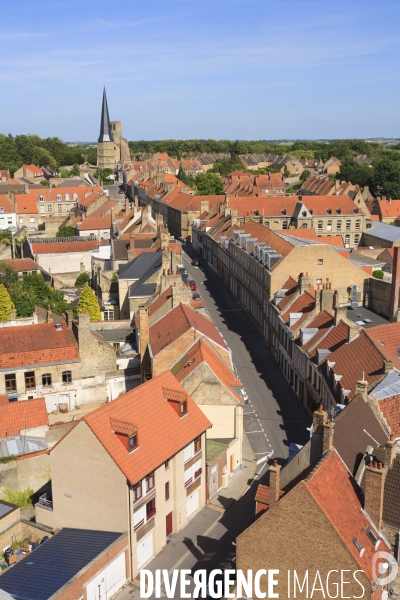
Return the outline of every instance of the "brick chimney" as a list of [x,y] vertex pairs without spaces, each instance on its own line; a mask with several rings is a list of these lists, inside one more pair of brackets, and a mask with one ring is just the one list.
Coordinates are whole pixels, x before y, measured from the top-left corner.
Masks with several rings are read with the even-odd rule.
[[390,317],[391,321],[395,321],[395,316],[397,311],[399,307],[399,299],[400,277],[400,266],[399,247],[395,247],[394,250],[393,266],[392,271],[391,298],[390,313]]
[[128,262],[132,261],[135,257],[134,237],[134,234],[131,234],[127,247],[127,258]]
[[140,358],[142,362],[149,340],[149,319],[148,310],[144,308],[138,310],[139,321],[140,343],[139,342],[140,350]]
[[385,447],[385,457],[384,461],[385,467],[389,468],[392,466],[393,462],[396,457],[397,447],[397,443],[393,435],[391,435],[389,440],[386,442]]
[[306,273],[300,273],[298,280],[299,293],[301,294],[304,292],[309,290],[312,285],[312,279],[309,275],[307,271]]
[[47,309],[46,318],[46,323],[53,322],[53,317],[50,305],[48,305]]
[[321,311],[325,310],[332,315],[333,311],[333,304],[334,296],[333,291],[331,288],[331,284],[329,283],[325,283],[324,285],[323,283],[323,288],[321,294]]
[[269,467],[269,486],[270,494],[269,509],[279,500],[280,492],[280,470],[281,468],[275,459],[274,464]]
[[67,326],[70,329],[72,329],[72,325],[73,317],[72,312],[68,310],[65,314],[65,318]]
[[130,211],[130,202],[128,197],[126,197],[125,200],[125,216],[127,216],[127,215]]
[[323,426],[323,440],[322,451],[324,454],[327,450],[331,450],[333,448],[334,424],[329,421],[331,420],[327,420],[327,421]]
[[361,380],[357,381],[355,390],[356,394],[360,394],[363,398],[366,403],[368,400],[368,381],[366,381],[364,377],[364,372]]
[[378,529],[381,530],[382,524],[383,505],[384,495],[384,487],[386,470],[380,462],[373,462],[366,466],[365,473],[364,500],[364,508]]

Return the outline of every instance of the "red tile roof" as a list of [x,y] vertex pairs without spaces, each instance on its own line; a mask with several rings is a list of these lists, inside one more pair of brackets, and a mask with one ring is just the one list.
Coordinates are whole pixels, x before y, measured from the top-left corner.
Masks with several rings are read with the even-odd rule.
[[308,328],[317,328],[318,332],[307,342],[303,346],[303,350],[307,351],[312,348],[326,335],[329,330],[334,324],[334,320],[331,314],[324,310],[323,310],[308,324]]
[[34,261],[30,258],[24,258],[20,259],[13,259],[5,260],[4,262],[6,266],[10,267],[16,271],[16,272],[41,270],[39,265]]
[[50,424],[49,423],[45,400],[44,397],[30,400],[13,402],[4,405],[0,405],[0,438],[8,437],[18,435],[21,430],[30,429]]
[[293,327],[297,329],[300,327],[302,322],[306,319],[308,315],[315,307],[315,296],[308,292],[303,292],[293,303],[287,311],[281,316],[288,326],[289,325],[290,319],[290,314],[295,313],[302,313],[303,316],[298,319],[294,324]]
[[150,317],[166,302],[172,297],[172,287],[170,286],[154,300],[149,307],[148,310],[149,317]]
[[389,397],[382,399],[375,399],[378,408],[381,413],[386,420],[387,423],[393,436],[396,438],[400,437],[400,395],[394,395],[396,396]]
[[259,197],[255,196],[243,197],[228,196],[226,204],[230,209],[238,210],[238,217],[254,215],[256,210],[259,215],[266,217],[278,216],[281,217],[285,215],[281,210],[286,210],[286,214],[287,218],[290,218],[298,201],[297,196],[293,197],[285,196],[279,197]]
[[[173,375],[167,371],[85,416],[84,420],[131,484],[135,484],[177,453],[211,426],[209,421]],[[113,432],[110,419],[127,422],[137,428],[138,448],[130,454]],[[185,395],[187,399],[187,414],[182,419],[165,398],[163,387]]]
[[79,360],[78,345],[72,332],[64,321],[58,324],[61,328],[59,331],[54,323],[47,323],[25,326],[0,328],[0,368],[7,369],[14,367],[29,366],[39,364],[56,363],[64,361]]
[[9,195],[7,194],[1,194],[0,199],[0,205],[4,210],[5,215],[7,213],[13,213],[15,212],[15,208],[13,203]]
[[218,205],[223,203],[225,199],[225,195],[198,196],[194,196],[181,192],[175,198],[168,202],[169,206],[170,206],[181,211],[200,211],[201,202],[208,202],[210,209]]
[[226,348],[226,345],[218,331],[211,321],[207,318],[188,307],[180,303],[177,307],[170,311],[150,328],[150,342],[153,355],[157,355],[160,351],[183,335],[187,330],[192,329],[205,336],[216,343],[220,346]]
[[16,210],[17,214],[21,215],[24,214],[38,214],[37,203],[37,197],[31,193],[27,194],[15,194]]
[[281,311],[284,310],[292,298],[293,294],[296,293],[298,286],[298,282],[289,276],[280,289],[283,290],[287,290],[281,300],[276,304]]
[[243,398],[233,388],[242,386],[241,381],[236,379],[233,373],[221,358],[210,346],[205,340],[199,339],[179,360],[177,364],[171,369],[180,383],[203,362],[207,363],[210,368],[218,378],[235,396],[238,401],[243,403]]
[[[366,534],[367,528],[372,528],[377,538],[381,540],[379,551],[390,550],[389,546],[378,530],[376,526],[371,526],[371,522],[363,511],[363,505],[359,488],[342,460],[335,449],[331,451],[328,451],[309,477],[305,485],[319,507],[324,513],[344,544],[355,560],[361,567],[370,580],[372,580],[372,567],[375,548],[373,543]],[[353,541],[354,536],[365,550],[361,556]]]
[[313,349],[309,353],[309,357],[314,358],[317,354],[317,350],[330,350],[332,353],[342,345],[348,341],[349,331],[349,327],[344,321],[339,321],[338,325],[329,330],[328,331],[327,335],[323,336]]
[[324,195],[319,196],[307,195],[308,196],[303,196],[301,201],[306,208],[313,211],[313,216],[324,215],[330,214],[326,211],[331,208],[332,216],[337,216],[336,208],[341,208],[341,215],[355,215],[354,209],[357,209],[359,216],[364,214],[351,199],[349,196],[345,195],[328,195],[324,196]]
[[366,333],[375,343],[381,352],[385,355],[387,359],[392,361],[394,367],[400,370],[400,360],[398,351],[400,348],[400,323],[395,322],[376,326],[367,329]]
[[68,254],[72,252],[87,252],[97,250],[99,246],[99,241],[95,240],[84,240],[82,241],[66,242],[32,243],[32,252],[35,256],[43,254]]
[[97,230],[110,229],[111,227],[111,216],[112,215],[108,214],[102,217],[94,217],[90,216],[84,219],[79,226],[77,230],[81,231]]
[[400,215],[400,200],[393,200],[389,201],[385,200],[377,200],[377,206],[383,218],[392,218],[397,219]]

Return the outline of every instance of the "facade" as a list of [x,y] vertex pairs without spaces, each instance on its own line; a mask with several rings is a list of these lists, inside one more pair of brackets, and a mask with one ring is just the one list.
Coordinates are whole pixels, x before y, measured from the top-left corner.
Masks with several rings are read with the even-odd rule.
[[0,230],[4,230],[17,227],[17,215],[15,203],[9,194],[1,194],[0,199]]
[[90,529],[129,532],[131,570],[132,578],[155,555],[159,553],[172,533],[180,531],[206,501],[205,470],[205,432],[211,425],[196,404],[171,373],[167,372],[86,416],[51,450],[52,482],[52,506],[50,510],[36,505],[36,521],[54,527],[78,527],[82,522]]

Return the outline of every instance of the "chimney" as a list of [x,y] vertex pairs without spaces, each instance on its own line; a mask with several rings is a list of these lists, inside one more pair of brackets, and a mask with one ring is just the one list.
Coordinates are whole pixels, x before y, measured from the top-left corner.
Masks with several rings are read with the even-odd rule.
[[301,294],[304,292],[309,290],[312,285],[312,280],[309,276],[308,272],[306,273],[302,273],[300,274],[298,279],[299,293]]
[[324,453],[328,450],[332,450],[333,446],[334,424],[329,421],[331,420],[327,420],[327,421],[323,426],[323,439],[322,452]]
[[140,344],[139,343],[140,349],[139,347],[140,353],[140,359],[142,362],[149,340],[149,317],[147,309],[143,308],[138,310],[139,322]]
[[24,186],[24,193],[27,194],[29,193],[29,188],[27,183],[25,183]]
[[384,493],[384,487],[386,470],[381,463],[374,462],[366,466],[365,473],[364,500],[364,508],[378,529],[381,530],[382,524],[383,505]]
[[72,329],[72,323],[73,317],[72,312],[68,310],[65,314],[65,318],[67,326],[70,329]]
[[368,383],[364,378],[364,372],[361,380],[357,381],[355,390],[356,394],[360,394],[363,398],[366,403],[368,400]]
[[348,342],[350,342],[357,337],[358,337],[359,333],[360,333],[361,327],[356,324],[356,323],[349,321],[346,322],[349,328],[348,335]]
[[269,489],[270,493],[269,500],[269,509],[279,500],[280,486],[280,471],[281,467],[278,464],[276,460],[274,460],[274,464],[269,467]]
[[385,456],[384,463],[386,468],[390,468],[392,466],[393,462],[396,457],[397,447],[397,443],[393,436],[394,435],[391,435],[389,440],[386,442],[385,447]]
[[333,313],[333,304],[334,296],[333,291],[330,286],[330,284],[324,284],[324,286],[321,293],[321,311],[325,310],[326,311],[331,314]]
[[141,222],[142,228],[143,229],[148,223],[148,217],[150,209],[150,207],[151,206],[147,205],[142,208],[141,216],[142,224]]
[[390,316],[391,321],[395,321],[395,316],[399,307],[399,297],[400,275],[400,268],[399,247],[395,247],[394,250],[393,266],[392,271],[391,297]]
[[87,311],[83,313],[78,313],[78,330],[81,330],[90,328],[90,316],[88,312]]
[[132,261],[135,257],[134,237],[134,234],[131,234],[127,247],[127,258],[128,262]]
[[52,314],[50,305],[48,305],[47,309],[46,318],[46,323],[53,322],[53,316]]
[[125,202],[125,217],[130,211],[130,202],[128,197],[126,195]]

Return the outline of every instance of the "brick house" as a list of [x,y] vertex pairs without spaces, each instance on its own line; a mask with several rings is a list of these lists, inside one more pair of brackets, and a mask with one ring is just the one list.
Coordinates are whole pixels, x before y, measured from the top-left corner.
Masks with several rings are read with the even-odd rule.
[[67,322],[61,321],[4,328],[0,329],[0,394],[5,394],[13,400],[21,400],[44,397],[48,412],[57,409],[60,404],[67,404],[70,409],[85,402],[104,400],[109,395],[107,373],[116,373],[116,358],[115,351],[105,340],[90,329],[90,318],[88,314],[80,314],[77,321],[73,323],[71,314],[67,313]]
[[79,527],[84,523],[87,528],[109,531],[129,532],[131,569],[132,578],[155,555],[161,551],[171,533],[180,531],[206,501],[205,470],[205,433],[211,424],[193,400],[170,372],[165,373],[84,417],[51,451],[52,483],[52,508],[36,505],[36,521],[54,527]]
[[[360,489],[337,452],[332,446],[332,426],[328,424],[324,426],[325,453],[309,474],[294,486],[280,490],[280,466],[276,464],[270,468],[270,484],[258,493],[259,518],[236,539],[237,569],[258,571],[268,565],[268,569],[277,569],[283,574],[274,590],[281,597],[289,597],[287,572],[291,572],[291,597],[308,598],[314,583],[319,590],[318,574],[326,590],[328,572],[331,571],[330,594],[336,594],[334,582],[340,582],[340,570],[347,568],[345,594],[351,597],[358,596],[375,600],[382,598],[382,587],[376,583],[376,576],[372,571],[372,560],[376,550],[389,553],[391,548],[373,520],[375,515],[370,503],[376,496],[373,484],[366,492],[365,503],[361,500]],[[300,583],[294,594],[294,566]],[[266,581],[261,579],[260,590],[267,591]],[[351,574],[358,570],[357,576],[359,584]],[[339,574],[339,578],[332,577],[332,573]],[[264,513],[260,510],[264,504]]]

